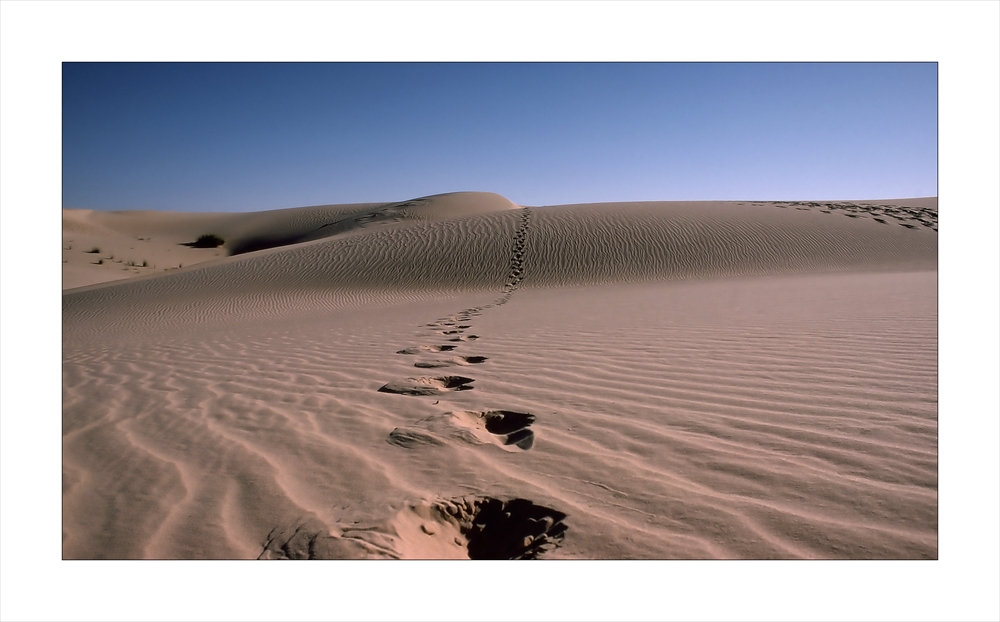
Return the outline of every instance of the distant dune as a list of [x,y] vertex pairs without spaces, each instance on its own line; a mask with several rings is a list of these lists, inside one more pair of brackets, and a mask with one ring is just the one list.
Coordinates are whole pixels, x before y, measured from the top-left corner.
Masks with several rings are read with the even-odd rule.
[[937,199],[933,198],[848,202],[658,202],[522,207],[492,193],[461,192],[392,203],[317,206],[264,212],[203,214],[64,210],[63,552],[66,558],[891,558],[937,558]]

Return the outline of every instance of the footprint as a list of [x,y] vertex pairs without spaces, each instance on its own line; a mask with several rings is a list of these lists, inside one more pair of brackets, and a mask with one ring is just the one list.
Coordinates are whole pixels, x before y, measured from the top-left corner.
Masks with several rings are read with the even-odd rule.
[[444,352],[451,351],[457,348],[459,346],[451,345],[426,345],[424,346],[417,346],[403,349],[396,352],[398,354],[413,355],[424,351],[431,352]]
[[451,439],[474,445],[485,444],[493,444],[507,451],[526,451],[532,448],[534,440],[534,432],[528,428],[537,418],[532,414],[503,410],[489,411],[454,411],[430,416],[418,421],[411,426],[395,429],[388,435],[387,443],[406,448],[412,448],[422,445],[444,445]]
[[533,446],[534,432],[527,428],[535,421],[536,417],[532,414],[501,410],[487,411],[480,414],[474,413],[481,417],[487,431],[503,439],[503,445],[508,446],[512,445],[524,450],[528,450]]
[[287,527],[275,527],[264,541],[259,559],[462,559],[535,559],[561,546],[567,533],[566,514],[522,498],[505,500],[487,496],[468,496],[409,502],[392,517],[371,522],[335,525],[332,529],[312,515]]
[[461,356],[448,359],[440,359],[428,361],[419,361],[414,363],[414,367],[421,368],[436,368],[447,367],[456,365],[479,364],[485,362],[489,358],[484,356]]
[[462,329],[466,329],[472,327],[469,325],[459,325],[459,322],[464,321],[469,321],[468,318],[463,319],[456,316],[456,317],[439,320],[435,322],[427,324],[428,327],[452,327]]
[[387,438],[388,443],[395,446],[409,449],[423,445],[442,446],[446,444],[445,440],[435,435],[412,428],[395,428],[390,433]]
[[379,392],[416,396],[429,395],[436,395],[451,391],[460,391],[474,389],[470,385],[475,379],[458,376],[408,378],[404,380],[394,381],[386,384],[379,388]]
[[382,556],[367,543],[356,539],[343,538],[332,535],[328,527],[312,514],[311,515],[293,527],[284,529],[276,527],[268,535],[263,545],[263,549],[257,559],[363,559]]
[[470,559],[533,559],[560,546],[568,528],[563,522],[567,518],[565,513],[536,504],[526,499],[517,498],[506,501],[490,497],[471,497],[467,496],[435,502],[432,507],[444,515],[444,520],[457,526],[467,542],[467,550]]

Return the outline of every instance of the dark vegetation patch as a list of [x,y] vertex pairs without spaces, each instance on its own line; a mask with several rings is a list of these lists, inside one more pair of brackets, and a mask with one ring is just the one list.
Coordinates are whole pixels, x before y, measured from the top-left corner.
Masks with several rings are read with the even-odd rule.
[[456,518],[468,542],[467,547],[470,559],[535,559],[542,553],[558,548],[564,538],[567,527],[562,521],[566,518],[566,514],[553,509],[538,505],[526,499],[517,498],[506,501],[491,497],[456,498],[440,504],[440,508]]
[[194,248],[217,248],[221,246],[225,243],[224,239],[214,234],[204,234],[199,236],[196,241],[187,243],[182,243],[182,245]]

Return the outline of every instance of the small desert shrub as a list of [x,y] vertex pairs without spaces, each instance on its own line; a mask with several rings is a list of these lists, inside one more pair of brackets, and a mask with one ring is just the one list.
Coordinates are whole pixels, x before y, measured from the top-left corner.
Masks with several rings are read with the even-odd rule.
[[144,260],[142,263],[142,267],[147,267],[147,261]]
[[100,248],[98,247],[94,247],[90,250],[86,252],[93,254],[97,254],[101,252]]
[[99,259],[98,262],[95,263],[98,265],[103,265],[103,259]]
[[214,234],[202,234],[195,242],[191,244],[192,247],[197,248],[216,248],[224,244],[225,240]]

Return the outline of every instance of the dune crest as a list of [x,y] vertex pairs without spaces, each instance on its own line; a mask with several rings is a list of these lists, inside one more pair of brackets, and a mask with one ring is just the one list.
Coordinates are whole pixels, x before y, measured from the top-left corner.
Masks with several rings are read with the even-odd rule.
[[[825,204],[802,209],[782,209],[780,204],[688,203],[615,204],[502,209],[513,205],[498,196],[464,193],[372,208],[419,214],[404,223],[336,233],[318,239],[231,257],[147,278],[70,291],[64,297],[64,315],[101,313],[112,304],[129,304],[134,311],[118,321],[126,325],[170,310],[170,316],[190,323],[226,317],[235,310],[260,315],[283,313],[289,295],[314,297],[314,304],[337,307],[399,295],[421,296],[423,292],[495,291],[510,286],[544,287],[655,280],[819,272],[936,269],[936,232],[926,225],[898,226],[878,223],[857,204],[852,204],[863,216],[852,218],[826,213]],[[194,300],[214,301],[215,311],[194,316],[187,309]]]
[[[241,213],[204,213],[133,211],[104,212],[93,210],[63,209],[63,236],[64,290],[139,276],[151,276],[229,256],[285,246],[408,222],[428,222],[518,208],[500,195],[482,192],[460,192],[423,197],[401,202],[330,205]],[[203,235],[214,235],[225,241],[218,247],[197,248],[194,243]]]

